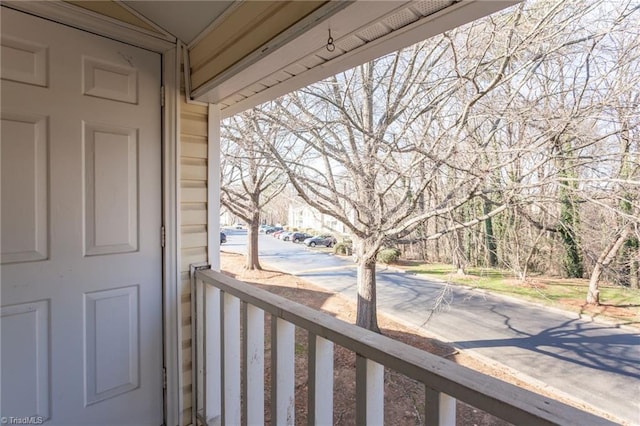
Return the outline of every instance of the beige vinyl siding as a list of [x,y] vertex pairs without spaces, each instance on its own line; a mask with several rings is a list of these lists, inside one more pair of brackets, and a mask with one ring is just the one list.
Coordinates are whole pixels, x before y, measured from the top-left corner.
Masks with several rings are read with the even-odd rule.
[[180,286],[182,340],[181,344],[182,354],[182,374],[184,410],[183,415],[183,425],[191,424],[192,398],[192,352],[191,329],[191,301],[189,271],[189,264],[208,262],[207,245],[207,172],[208,138],[207,134],[208,124],[208,107],[199,105],[189,104],[185,101],[184,87],[181,91],[180,118],[180,228],[181,279]]

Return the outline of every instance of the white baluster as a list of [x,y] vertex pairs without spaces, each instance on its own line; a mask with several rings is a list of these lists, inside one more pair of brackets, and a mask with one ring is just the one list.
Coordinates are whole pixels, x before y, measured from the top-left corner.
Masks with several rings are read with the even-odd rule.
[[271,413],[272,419],[271,424],[279,425],[294,425],[295,417],[294,381],[295,367],[294,353],[295,331],[295,326],[288,322],[279,318],[272,317],[271,346],[271,357],[272,361],[271,376],[271,399],[272,403]]
[[264,424],[264,311],[250,304],[243,303],[244,331],[244,371],[243,369],[244,378],[243,382],[245,399],[244,410],[244,416],[247,425],[251,426]]

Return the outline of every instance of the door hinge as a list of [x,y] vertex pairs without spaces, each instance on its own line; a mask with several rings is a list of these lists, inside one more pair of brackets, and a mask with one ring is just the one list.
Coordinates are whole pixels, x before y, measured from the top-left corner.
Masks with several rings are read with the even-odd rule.
[[161,229],[161,247],[165,247],[166,241],[166,230],[164,226],[162,226]]
[[162,107],[166,106],[165,105],[165,87],[163,86],[161,86],[160,90],[161,100],[160,98],[161,106]]
[[163,367],[162,372],[163,376],[162,381],[163,385],[163,389],[166,389],[167,387],[167,374],[166,367]]

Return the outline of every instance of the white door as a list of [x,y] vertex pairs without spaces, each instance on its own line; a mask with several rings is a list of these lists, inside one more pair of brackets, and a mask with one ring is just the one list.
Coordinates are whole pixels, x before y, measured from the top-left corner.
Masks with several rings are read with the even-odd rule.
[[1,116],[2,122],[0,151],[1,167],[1,416],[8,419],[33,416],[31,423],[46,419],[48,425],[161,425],[163,419],[162,359],[161,156],[160,55],[2,7]]

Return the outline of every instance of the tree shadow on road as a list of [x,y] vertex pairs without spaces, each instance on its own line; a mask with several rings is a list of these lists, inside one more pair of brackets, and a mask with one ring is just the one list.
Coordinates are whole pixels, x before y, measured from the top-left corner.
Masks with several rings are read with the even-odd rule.
[[[502,313],[495,306],[490,309],[494,314],[502,316],[507,327],[521,337],[502,339],[492,339],[461,341],[454,342],[458,347],[473,349],[478,348],[515,347],[524,349],[560,360],[590,368],[640,379],[640,361],[638,357],[638,349],[640,345],[640,334],[630,331],[620,332],[620,327],[593,323],[586,323],[580,319],[568,319],[562,323],[534,334],[519,329],[512,324],[511,318]],[[612,330],[617,332],[611,335]]]

